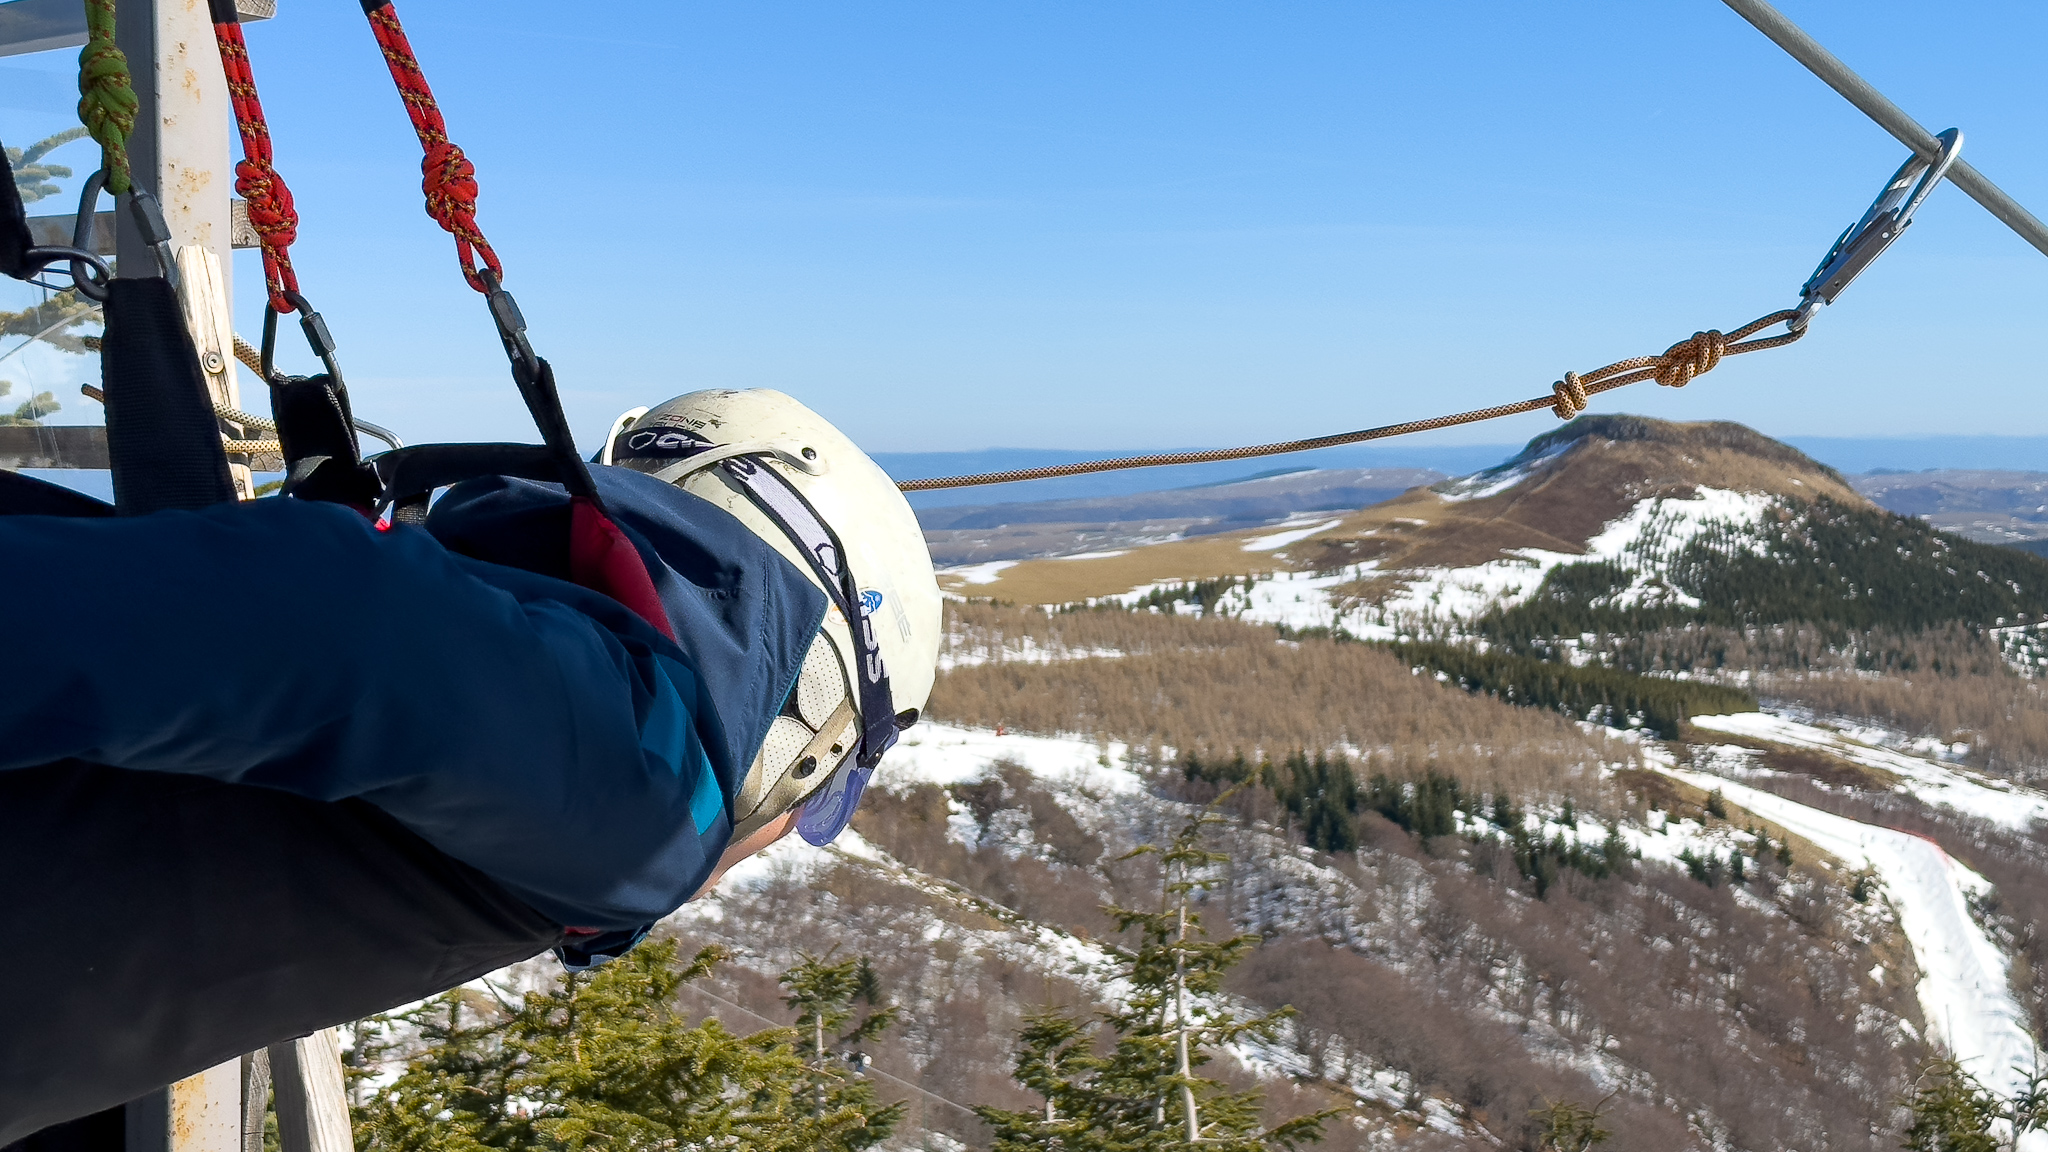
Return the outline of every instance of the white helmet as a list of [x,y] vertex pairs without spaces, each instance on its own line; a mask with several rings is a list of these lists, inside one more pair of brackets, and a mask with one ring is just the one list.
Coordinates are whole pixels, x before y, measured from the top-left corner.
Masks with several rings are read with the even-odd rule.
[[700,390],[620,417],[601,459],[667,481],[726,510],[784,555],[828,594],[829,608],[788,700],[773,722],[734,802],[735,842],[801,804],[798,831],[813,844],[826,844],[844,828],[881,754],[924,708],[935,678],[943,604],[920,525],[896,484],[842,433],[794,399],[775,390]]

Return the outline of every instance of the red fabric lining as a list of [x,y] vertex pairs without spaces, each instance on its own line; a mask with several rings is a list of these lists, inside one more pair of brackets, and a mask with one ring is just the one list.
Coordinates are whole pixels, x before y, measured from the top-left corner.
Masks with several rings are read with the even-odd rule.
[[579,496],[572,501],[572,519],[570,535],[570,557],[572,580],[582,586],[608,595],[630,608],[673,642],[677,637],[657,594],[643,557],[609,517],[590,501]]

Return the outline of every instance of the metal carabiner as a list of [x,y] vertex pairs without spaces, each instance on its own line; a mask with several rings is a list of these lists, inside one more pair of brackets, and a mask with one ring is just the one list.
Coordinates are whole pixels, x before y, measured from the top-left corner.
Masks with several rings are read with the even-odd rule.
[[1936,136],[1942,150],[1932,161],[1914,153],[1892,176],[1863,217],[1840,236],[1801,290],[1802,303],[1787,326],[1791,331],[1803,331],[1815,309],[1831,304],[1853,280],[1892,244],[1911,223],[1913,215],[1959,155],[1964,141],[1960,129],[1952,128]]
[[[286,289],[282,294],[301,318],[301,327],[310,348],[321,361],[331,379],[339,386],[343,379],[336,357],[336,345],[322,317],[301,294]],[[273,367],[279,314],[274,307],[266,305],[259,359],[260,373],[267,383],[274,384],[284,377]]]
[[172,245],[173,237],[165,218],[160,204],[154,195],[144,189],[135,186],[124,198],[135,226],[154,256],[160,274],[182,301],[185,295],[180,271]]
[[106,180],[104,169],[92,173],[83,187],[73,231],[73,243],[69,249],[58,247],[32,249],[29,255],[31,263],[47,257],[50,263],[60,258],[68,260],[68,270],[78,294],[96,303],[104,303],[109,294],[107,286],[112,277],[111,267],[93,251],[92,236],[98,199]]
[[539,359],[530,342],[523,314],[517,303],[492,270],[487,267],[478,271],[478,276],[485,286],[488,307],[516,376],[523,373],[526,380],[538,379],[541,370]]

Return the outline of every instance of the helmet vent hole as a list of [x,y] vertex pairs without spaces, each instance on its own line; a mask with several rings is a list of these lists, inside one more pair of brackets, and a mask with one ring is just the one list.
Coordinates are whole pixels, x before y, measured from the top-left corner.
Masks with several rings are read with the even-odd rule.
[[806,447],[801,450],[801,454],[804,459],[808,461],[817,459],[817,453],[814,448]]
[[814,756],[806,756],[796,765],[794,774],[799,779],[806,778],[815,772],[818,766],[818,759]]

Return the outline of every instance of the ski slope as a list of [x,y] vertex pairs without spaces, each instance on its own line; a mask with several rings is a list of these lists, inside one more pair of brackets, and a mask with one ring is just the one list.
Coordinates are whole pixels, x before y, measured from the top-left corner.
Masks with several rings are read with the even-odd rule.
[[1987,880],[1951,857],[1931,840],[1828,813],[1725,778],[1659,764],[1657,770],[1706,791],[1719,790],[1726,800],[1782,828],[1851,866],[1873,870],[1892,903],[1921,973],[1916,992],[1929,1028],[1971,1072],[1992,1089],[2008,1093],[2023,1085],[2023,1070],[2033,1067],[2034,1043],[2025,1026],[2026,1016],[2008,989],[2009,961],[1971,916],[1969,899],[1990,889]]

